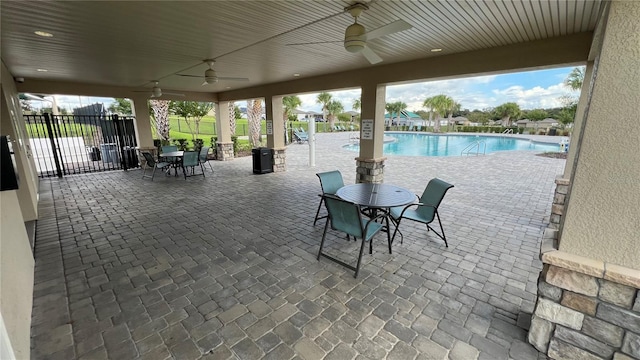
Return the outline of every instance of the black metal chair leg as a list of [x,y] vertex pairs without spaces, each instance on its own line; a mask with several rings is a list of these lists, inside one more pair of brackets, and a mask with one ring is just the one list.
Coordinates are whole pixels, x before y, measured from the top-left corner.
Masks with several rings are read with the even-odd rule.
[[318,207],[314,220],[314,226],[315,226],[317,221],[319,218],[318,216],[321,208],[324,201],[324,197],[323,199],[322,197]]
[[362,257],[365,245],[365,240],[363,236],[360,252],[359,250],[359,256],[356,267],[355,271],[354,278],[357,278],[357,274],[358,275]]
[[320,246],[319,251],[317,256],[317,260],[320,260],[320,257],[322,253],[322,249],[326,238],[326,235],[330,219],[329,221],[328,217],[327,219],[324,230],[323,235]]
[[389,220],[388,216],[386,217],[385,218],[387,230],[388,246],[389,250],[389,254],[392,254],[392,244],[390,234]]

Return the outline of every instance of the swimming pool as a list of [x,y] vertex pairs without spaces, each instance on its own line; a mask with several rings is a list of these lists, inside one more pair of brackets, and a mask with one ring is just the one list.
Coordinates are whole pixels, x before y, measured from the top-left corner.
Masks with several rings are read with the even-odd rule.
[[[529,140],[516,138],[509,136],[488,136],[466,135],[441,135],[406,133],[385,133],[385,137],[393,137],[397,141],[385,143],[382,152],[387,155],[422,156],[460,156],[462,151],[471,144],[482,139],[486,144],[486,153],[491,153],[499,151],[528,150],[540,152],[557,152],[561,150],[559,144],[554,144],[535,142]],[[346,149],[353,151],[359,151],[359,144],[344,145]]]

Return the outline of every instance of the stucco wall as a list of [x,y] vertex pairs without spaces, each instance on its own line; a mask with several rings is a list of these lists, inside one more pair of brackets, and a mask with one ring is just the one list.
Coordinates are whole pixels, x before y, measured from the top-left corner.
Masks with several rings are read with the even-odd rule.
[[22,118],[22,111],[19,102],[17,90],[12,76],[3,62],[1,67],[0,98],[0,132],[4,135],[10,135],[17,164],[19,179],[19,185],[18,196],[21,206],[22,216],[25,221],[33,220],[37,219],[37,199],[38,179],[35,164],[32,158],[25,123]]
[[20,208],[18,200],[17,191],[0,191],[0,313],[3,319],[7,334],[14,352],[17,359],[30,359],[30,331],[34,274],[34,261],[30,247],[21,212],[15,210]]
[[640,2],[614,1],[611,6],[602,49],[594,67],[595,77],[591,96],[587,105],[587,115],[584,125],[584,137],[577,155],[577,166],[573,175],[564,225],[560,241],[560,250],[579,255],[640,270],[640,125],[638,111],[640,100],[640,45]]

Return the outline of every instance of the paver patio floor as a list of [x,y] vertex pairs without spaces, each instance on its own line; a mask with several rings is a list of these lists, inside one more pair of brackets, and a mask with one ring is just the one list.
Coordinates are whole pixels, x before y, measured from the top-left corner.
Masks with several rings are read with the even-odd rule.
[[[140,170],[90,174],[41,181],[40,215],[36,236],[36,274],[32,334],[32,357],[38,359],[166,359],[260,359],[415,359],[535,359],[544,357],[525,342],[526,331],[535,300],[536,283],[541,264],[538,259],[539,243],[550,212],[555,176],[562,173],[565,161],[535,156],[528,152],[499,153],[480,157],[425,158],[392,156],[386,162],[385,181],[421,193],[428,180],[436,176],[455,185],[439,207],[450,248],[418,223],[403,223],[404,243],[394,242],[392,255],[387,253],[384,233],[375,237],[373,256],[365,253],[359,277],[331,261],[316,259],[324,223],[312,226],[320,188],[315,172],[340,169],[347,183],[354,183],[356,154],[340,147],[349,141],[346,133],[317,135],[317,167],[309,168],[307,144],[293,144],[287,147],[287,172],[253,176],[250,157],[214,163],[215,173],[187,179],[159,175],[154,181],[142,180]],[[356,259],[357,245],[335,232],[327,239],[328,252],[350,261]]]

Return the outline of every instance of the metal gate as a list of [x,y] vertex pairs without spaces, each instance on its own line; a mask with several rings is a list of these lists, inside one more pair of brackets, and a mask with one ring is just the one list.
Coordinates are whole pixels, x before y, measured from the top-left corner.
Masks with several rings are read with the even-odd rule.
[[112,170],[127,169],[139,167],[138,158],[135,147],[137,146],[133,118],[121,118],[116,115],[107,116],[95,115],[51,115],[46,113],[41,115],[24,115],[29,136],[30,146],[39,176],[44,177],[58,176]]

